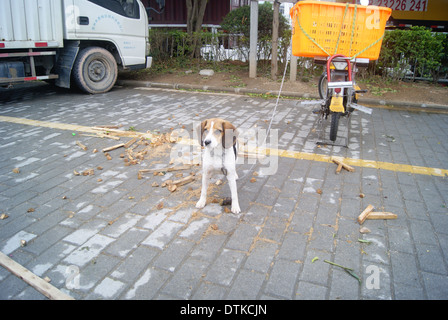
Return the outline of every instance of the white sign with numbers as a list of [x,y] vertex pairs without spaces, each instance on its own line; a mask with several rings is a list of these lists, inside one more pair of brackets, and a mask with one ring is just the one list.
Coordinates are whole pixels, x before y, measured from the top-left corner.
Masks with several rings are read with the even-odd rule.
[[384,7],[388,7],[396,11],[427,11],[428,0],[370,0],[370,5],[380,6]]

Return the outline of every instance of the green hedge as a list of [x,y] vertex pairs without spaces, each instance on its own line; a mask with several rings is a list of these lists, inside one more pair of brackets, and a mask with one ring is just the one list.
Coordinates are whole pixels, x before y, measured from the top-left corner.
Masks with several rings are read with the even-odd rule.
[[398,29],[391,31],[386,31],[379,59],[376,65],[376,71],[386,77],[398,80],[403,79],[407,74],[413,78],[417,77],[432,78],[435,83],[442,76],[446,76],[448,69],[448,44],[447,35],[443,33],[433,33],[429,29],[422,27],[413,27],[408,30],[402,30]]

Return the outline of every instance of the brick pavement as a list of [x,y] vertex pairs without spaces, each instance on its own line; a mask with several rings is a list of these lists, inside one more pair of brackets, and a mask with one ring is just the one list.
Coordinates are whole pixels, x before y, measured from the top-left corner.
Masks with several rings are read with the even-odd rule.
[[[334,174],[335,165],[324,161],[303,160],[285,156],[278,157],[276,174],[268,175],[267,165],[258,161],[251,172],[249,159],[238,165],[241,214],[233,215],[218,204],[209,204],[202,210],[195,209],[200,181],[182,187],[174,193],[151,185],[174,177],[174,173],[137,179],[138,169],[166,165],[170,159],[169,153],[154,154],[139,165],[125,166],[119,150],[111,151],[112,160],[91,151],[117,144],[114,140],[91,137],[65,130],[6,122],[0,122],[0,212],[10,216],[0,222],[0,250],[39,276],[51,278],[51,284],[78,299],[448,299],[448,183],[445,177],[359,167],[352,173]],[[194,123],[208,117],[224,117],[243,130],[266,128],[275,101],[240,95],[186,92],[170,90],[116,87],[105,95],[88,95],[37,85],[23,90],[1,91],[0,116],[4,116],[87,126],[119,124],[138,131],[166,132],[184,126],[190,131]],[[281,100],[272,128],[278,133],[278,149],[437,168],[448,169],[448,115],[375,109],[372,115],[355,113],[352,118],[349,148],[324,146],[317,147],[316,116],[311,113],[312,106],[300,106],[296,100]],[[0,299],[44,299],[43,295],[0,267]],[[364,223],[372,232],[361,235],[356,218],[368,204],[399,215],[397,220],[369,220]],[[353,269],[360,278],[360,283],[343,270],[324,262],[325,259]],[[226,181],[222,186],[213,188],[212,196],[224,197],[230,194]],[[75,176],[74,172],[99,167],[93,176]],[[86,152],[76,145],[77,139],[89,147]],[[190,155],[196,152],[189,146],[184,146]],[[20,247],[20,240],[27,240],[27,246]]]

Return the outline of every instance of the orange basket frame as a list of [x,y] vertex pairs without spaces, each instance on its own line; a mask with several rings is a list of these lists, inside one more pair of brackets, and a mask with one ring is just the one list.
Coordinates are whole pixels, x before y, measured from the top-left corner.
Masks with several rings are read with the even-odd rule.
[[377,60],[380,53],[386,23],[392,12],[391,8],[372,6],[365,6],[330,2],[314,1],[302,1],[297,3],[290,11],[292,22],[292,55],[297,56],[306,57],[329,56],[336,54],[342,54],[348,57],[355,58],[366,58],[372,60]]

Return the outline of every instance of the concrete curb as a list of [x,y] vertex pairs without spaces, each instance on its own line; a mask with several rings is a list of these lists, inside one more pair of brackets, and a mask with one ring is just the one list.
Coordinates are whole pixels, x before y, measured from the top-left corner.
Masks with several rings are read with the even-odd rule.
[[[257,94],[261,95],[269,93],[271,95],[276,97],[279,91],[275,90],[269,91],[257,89],[235,88],[210,86],[176,83],[177,84],[165,83],[161,83],[148,81],[128,80],[117,80],[118,85],[137,87],[159,88],[164,89],[189,90],[194,90],[212,92],[221,92],[239,94]],[[430,112],[431,111],[444,111],[448,112],[448,105],[443,105],[419,103],[413,103],[401,101],[388,100],[365,98],[359,98],[359,104],[365,104],[371,107],[379,107],[377,108],[386,107],[392,109],[402,110],[404,109],[415,112],[420,111]],[[311,94],[286,91],[282,91],[281,97],[292,97],[304,99],[319,99],[320,96]]]

